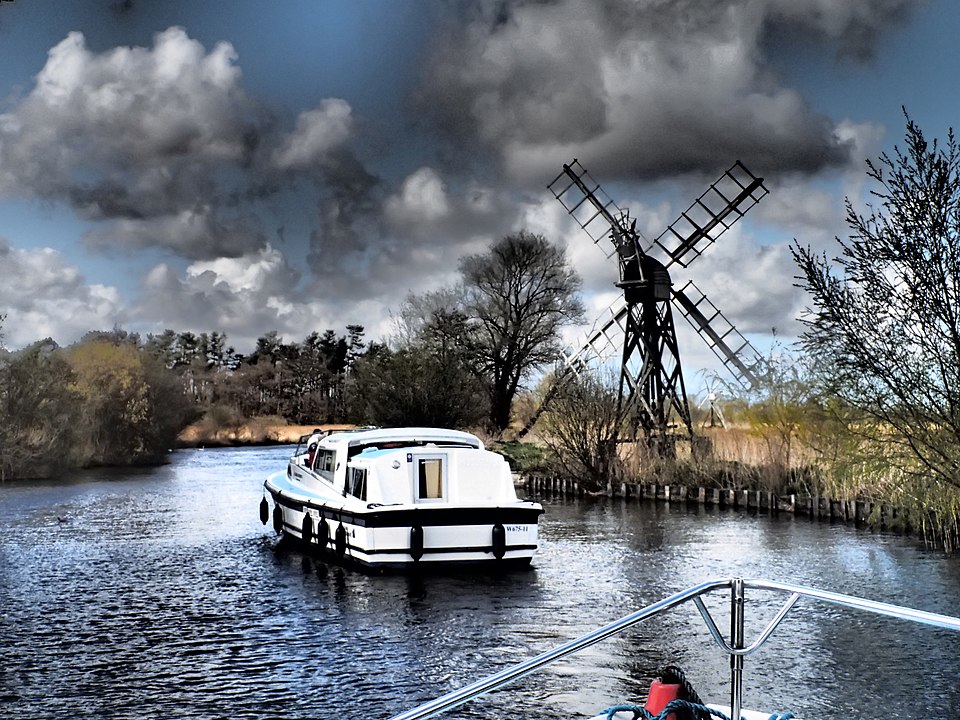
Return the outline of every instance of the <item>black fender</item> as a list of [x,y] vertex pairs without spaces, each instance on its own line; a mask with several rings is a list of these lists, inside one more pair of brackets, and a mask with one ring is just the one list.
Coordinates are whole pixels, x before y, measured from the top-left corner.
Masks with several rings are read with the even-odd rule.
[[410,530],[410,554],[414,561],[418,561],[424,555],[424,532],[422,526],[418,525],[413,525]]
[[275,504],[273,511],[273,526],[277,534],[281,534],[283,532],[284,520],[282,509],[279,504]]
[[493,526],[492,533],[492,552],[496,559],[501,559],[504,557],[506,550],[506,532],[502,523],[498,523]]

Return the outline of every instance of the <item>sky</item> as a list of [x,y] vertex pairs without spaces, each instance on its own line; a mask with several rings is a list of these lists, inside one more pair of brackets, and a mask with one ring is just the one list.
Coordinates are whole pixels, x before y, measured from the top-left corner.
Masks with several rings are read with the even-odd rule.
[[[864,162],[904,142],[904,107],[929,138],[944,138],[958,116],[960,8],[951,0],[548,0],[515,1],[278,0],[274,2],[159,0],[4,0],[0,5],[0,304],[2,345],[13,350],[48,336],[65,346],[91,330],[223,332],[240,353],[270,330],[292,343],[314,332],[363,324],[368,341],[386,339],[404,298],[455,284],[460,260],[523,228],[559,244],[581,276],[588,320],[600,315],[618,296],[616,263],[574,224],[546,186],[576,157],[652,240],[737,159],[764,179],[770,193],[690,267],[672,272],[675,284],[692,280],[758,348],[795,339],[806,300],[796,285],[790,246],[794,241],[831,253],[837,236],[845,237],[844,198],[863,209],[870,196]],[[676,318],[686,377],[718,366],[703,342]]]

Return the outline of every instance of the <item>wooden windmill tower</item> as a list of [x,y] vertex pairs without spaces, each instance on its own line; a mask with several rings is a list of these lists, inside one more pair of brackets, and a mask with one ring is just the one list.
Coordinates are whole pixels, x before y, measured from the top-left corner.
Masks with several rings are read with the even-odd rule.
[[[642,435],[655,452],[670,453],[668,431],[674,414],[689,436],[693,434],[674,322],[674,307],[688,321],[740,383],[748,387],[755,381],[751,369],[760,355],[690,280],[681,287],[674,286],[670,272],[676,267],[685,268],[767,193],[762,181],[738,161],[715,182],[655,240],[647,243],[636,230],[636,221],[612,201],[575,158],[548,187],[595,244],[611,240],[613,248],[607,257],[618,256],[620,297],[589,334],[583,347],[565,359],[553,388],[557,389],[565,379],[587,367],[594,358],[608,359],[611,350],[620,347],[620,376],[618,402],[619,416],[634,435]],[[539,410],[524,430],[528,430],[536,420]]]

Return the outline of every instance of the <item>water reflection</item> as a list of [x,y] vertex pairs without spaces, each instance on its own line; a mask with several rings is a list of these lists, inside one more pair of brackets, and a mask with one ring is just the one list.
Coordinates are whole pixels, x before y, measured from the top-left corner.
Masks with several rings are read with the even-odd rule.
[[[257,517],[262,478],[284,463],[288,448],[177,453],[171,466],[149,471],[77,474],[65,482],[0,487],[0,716],[15,718],[210,718],[388,716],[571,639],[658,599],[709,578],[739,575],[801,583],[951,614],[960,598],[960,577],[955,560],[918,548],[911,540],[800,519],[627,501],[549,500],[542,530],[543,546],[532,571],[500,575],[370,576],[324,563],[279,544]],[[865,706],[908,720],[960,708],[958,638],[824,607],[800,607],[760,656],[747,659],[746,700],[810,717],[868,716]],[[724,698],[727,693],[727,660],[710,644],[692,605],[637,627],[454,713],[454,717],[587,717],[609,704],[643,695],[652,675],[668,661],[682,665],[703,695]],[[749,596],[750,630],[756,632],[779,605],[777,600]],[[722,627],[725,599],[711,601]]]

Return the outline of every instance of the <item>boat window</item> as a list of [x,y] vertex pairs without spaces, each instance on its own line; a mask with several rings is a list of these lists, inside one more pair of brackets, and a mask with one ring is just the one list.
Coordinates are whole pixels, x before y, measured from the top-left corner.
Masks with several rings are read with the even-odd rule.
[[437,457],[421,458],[416,459],[418,490],[418,500],[431,500],[443,498],[443,467],[442,458]]
[[332,482],[334,478],[335,458],[335,450],[320,448],[316,453],[314,469],[322,476],[326,479]]
[[362,500],[367,500],[367,470],[363,468],[348,467],[347,471],[346,488],[348,493]]

